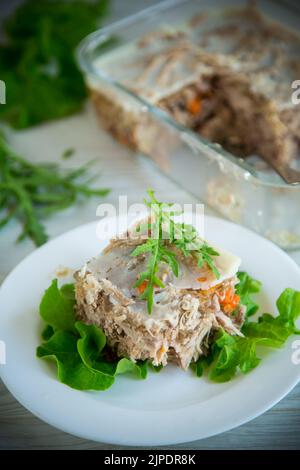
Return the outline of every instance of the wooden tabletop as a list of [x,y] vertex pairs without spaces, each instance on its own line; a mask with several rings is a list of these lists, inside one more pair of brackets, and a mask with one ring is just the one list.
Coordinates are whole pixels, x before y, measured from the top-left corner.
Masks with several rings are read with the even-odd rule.
[[[179,188],[166,178],[147,160],[138,158],[126,149],[122,148],[97,126],[93,110],[88,105],[86,111],[81,115],[13,135],[12,142],[16,149],[32,161],[55,160],[68,167],[75,167],[79,164],[92,158],[99,157],[98,166],[102,173],[98,184],[112,189],[108,202],[116,203],[119,194],[127,194],[129,203],[138,201],[144,194],[146,187],[154,186],[161,198],[181,202],[196,202],[192,196]],[[214,437],[190,443],[162,448],[191,449],[300,449],[300,383],[291,393],[272,409],[250,422],[233,430]],[[0,449],[120,449],[124,447],[97,443],[77,438],[56,429],[44,423],[22,407],[12,396],[0,381]],[[34,249],[33,245],[28,241],[16,246],[14,242],[18,233],[17,225],[12,224],[1,232],[0,245],[0,282],[17,263]],[[53,237],[78,225],[95,219],[95,210],[99,201],[92,200],[87,203],[53,217],[47,223],[48,234]],[[157,2],[152,0],[140,2],[133,0],[122,1],[116,0],[113,4],[112,20],[135,10],[142,2],[144,6]],[[77,151],[72,159],[63,161],[60,158],[62,151],[73,146]],[[300,265],[300,251],[291,255]]]

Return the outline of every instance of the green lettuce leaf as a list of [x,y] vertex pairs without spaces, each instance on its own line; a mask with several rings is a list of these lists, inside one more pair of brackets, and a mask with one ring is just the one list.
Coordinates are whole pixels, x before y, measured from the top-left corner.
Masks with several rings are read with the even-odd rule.
[[52,326],[48,325],[46,325],[42,331],[41,335],[43,340],[46,341],[50,339],[54,334],[54,330]]
[[153,361],[148,361],[148,365],[149,369],[156,373],[158,373],[165,367],[161,364],[157,366],[156,366],[151,362]]
[[243,333],[248,337],[258,342],[262,345],[268,347],[278,348],[282,347],[289,336],[294,333],[294,329],[287,325],[283,324],[279,317],[274,318],[271,314],[264,314],[259,318],[258,322],[249,322],[244,325],[242,329]]
[[[146,378],[148,366],[157,373],[162,366],[155,367],[147,361],[134,362],[126,358],[111,360],[105,335],[102,330],[94,325],[88,325],[76,320],[74,286],[67,284],[59,288],[56,279],[45,292],[40,305],[40,314],[46,325],[42,333],[44,341],[37,349],[38,358],[54,360],[57,365],[57,372],[59,380],[70,387],[80,390],[105,390],[113,384],[117,375],[126,373],[130,373],[141,379]],[[267,313],[262,314],[257,321],[247,320],[242,329],[243,337],[230,335],[223,330],[219,330],[213,339],[209,354],[191,365],[192,370],[199,378],[207,371],[209,379],[215,382],[226,382],[234,378],[236,374],[240,372],[246,374],[258,366],[261,360],[257,354],[257,346],[276,348],[282,347],[291,335],[300,333],[295,323],[300,315],[300,292],[286,288],[277,300],[278,315],[275,317]],[[245,273],[241,273],[242,284],[240,288],[241,296],[245,302],[251,316],[257,307],[249,295],[258,292],[260,284],[253,280]]]
[[78,390],[105,390],[111,386],[114,381],[114,377],[110,376],[86,366],[81,359],[77,349],[77,345],[78,337],[67,331],[57,331],[49,340],[37,348],[37,357],[41,358],[54,360],[57,365],[57,375],[59,380],[63,383]]
[[113,384],[117,375],[121,374],[130,373],[141,379],[145,379],[147,375],[147,361],[134,362],[126,358],[107,360],[107,350],[106,337],[102,330],[94,325],[87,325],[82,322],[76,321],[74,284],[67,284],[59,288],[56,278],[45,292],[40,305],[40,314],[43,320],[47,323],[42,332],[43,343],[37,348],[37,357],[56,361],[58,378],[62,383],[79,390],[105,390]]
[[256,346],[257,342],[251,339],[252,338],[240,338],[240,346],[239,361],[238,366],[242,373],[246,374],[258,366],[261,360],[257,355]]
[[261,287],[261,282],[252,278],[245,272],[238,272],[237,276],[239,280],[239,284],[237,284],[236,288],[236,292],[239,296],[242,304],[246,306],[246,313],[247,317],[254,315],[257,311],[259,307],[257,303],[252,299],[252,294],[260,293]]
[[283,346],[290,335],[300,333],[295,324],[295,322],[300,315],[300,292],[287,288],[282,293],[276,302],[279,314],[276,318],[266,312],[259,318],[257,322],[247,322],[243,327],[242,331],[246,336],[257,340],[262,345],[270,347],[279,348]]
[[60,290],[58,287],[57,279],[54,279],[49,287],[45,292],[40,305],[40,314],[43,320],[55,330],[75,331],[75,318],[74,305],[75,303],[74,286],[70,284],[65,285]]
[[281,322],[293,329],[295,333],[299,334],[299,329],[296,328],[295,321],[299,318],[300,306],[300,293],[290,288],[286,288],[280,296],[277,301],[277,306],[280,316]]
[[215,335],[209,355],[205,358],[201,358],[191,366],[195,374],[200,378],[206,370],[210,379],[215,382],[226,382],[234,378],[237,372],[248,373],[260,364],[261,359],[257,356],[257,347],[261,346],[273,348],[279,348],[283,347],[286,341],[291,335],[300,333],[295,324],[300,315],[300,293],[292,289],[285,289],[277,301],[277,306],[279,314],[275,317],[267,313],[262,314],[257,321],[247,321],[242,329],[243,337],[230,335],[223,330],[219,330]]
[[135,363],[127,358],[122,358],[109,362],[103,354],[106,343],[106,338],[102,330],[94,325],[87,325],[81,322],[76,322],[75,326],[81,337],[77,343],[77,348],[80,356],[84,364],[91,369],[113,376],[126,373],[133,373],[139,378],[144,379],[147,375],[147,367],[145,367],[145,361],[139,361]]
[[222,330],[219,334],[219,337],[216,341],[213,354],[214,358],[212,366],[210,370],[209,378],[213,381],[218,382],[225,382],[231,380],[239,370],[245,374],[249,372],[253,369],[260,363],[260,359],[257,357],[256,350],[256,344],[255,340],[230,335]]
[[147,368],[147,361],[139,361],[135,363],[132,361],[126,358],[121,358],[123,359],[119,359],[116,363],[115,375],[117,375],[127,373],[133,373],[137,378],[142,379],[146,379],[148,371]]

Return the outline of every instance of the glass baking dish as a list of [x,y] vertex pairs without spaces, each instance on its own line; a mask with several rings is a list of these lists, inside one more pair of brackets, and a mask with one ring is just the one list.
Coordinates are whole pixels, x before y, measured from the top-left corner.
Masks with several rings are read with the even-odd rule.
[[[153,47],[158,47],[154,34],[162,28],[173,36],[175,25],[184,24],[210,11],[210,15],[220,7],[228,12],[237,7],[247,7],[247,1],[186,0],[172,0],[163,2],[126,19],[101,29],[85,38],[78,48],[77,53],[78,60],[102,124],[108,130],[120,141],[140,153],[151,157],[163,172],[187,190],[229,219],[253,229],[286,249],[296,249],[300,247],[300,185],[291,185],[286,183],[269,167],[261,160],[254,158],[238,158],[217,144],[210,143],[197,133],[176,121],[168,114],[156,106],[151,98],[140,94],[129,83],[137,81],[130,59],[132,44],[136,44],[148,35],[154,38]],[[297,32],[300,22],[300,11],[286,2],[267,0],[259,2],[259,10],[267,17]]]

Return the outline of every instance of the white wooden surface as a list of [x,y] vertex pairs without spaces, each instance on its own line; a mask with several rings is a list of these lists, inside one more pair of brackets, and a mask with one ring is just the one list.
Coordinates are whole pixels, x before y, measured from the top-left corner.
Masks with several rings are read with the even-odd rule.
[[[98,126],[92,109],[88,105],[86,111],[81,115],[13,135],[12,142],[15,148],[32,161],[58,161],[67,167],[74,167],[93,158],[98,158],[94,171],[100,170],[102,174],[97,183],[102,186],[113,188],[105,201],[117,203],[118,194],[128,195],[128,202],[138,202],[144,195],[146,187],[153,187],[161,198],[181,202],[196,202],[193,197],[176,186],[162,175],[149,161],[139,158],[117,144],[104,132]],[[224,434],[200,441],[176,446],[179,449],[283,449],[300,449],[300,384],[290,394],[269,412],[249,423]],[[0,381],[0,449],[46,449],[113,449],[121,447],[103,445],[83,440],[61,432],[42,422],[19,405]],[[0,233],[0,282],[16,264],[35,248],[29,240],[18,245],[14,244],[19,228],[16,223],[12,223]],[[96,206],[103,200],[92,199],[87,202],[52,217],[46,224],[49,235],[53,237],[81,224],[95,219]],[[132,11],[155,2],[130,0],[126,1],[116,0],[113,4],[113,18],[125,15],[128,10]],[[68,160],[61,160],[60,155],[67,147],[74,147],[76,151],[75,156]],[[300,263],[300,251],[293,254],[294,259]],[[212,212],[207,208],[206,213]]]

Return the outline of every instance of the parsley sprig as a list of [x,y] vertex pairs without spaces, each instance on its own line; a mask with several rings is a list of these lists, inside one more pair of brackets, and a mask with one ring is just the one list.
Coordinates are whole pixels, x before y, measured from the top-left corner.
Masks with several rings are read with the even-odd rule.
[[141,224],[137,227],[137,231],[147,230],[149,238],[142,244],[137,246],[130,255],[133,256],[138,256],[142,254],[148,254],[148,258],[145,271],[141,273],[133,286],[137,288],[146,285],[140,297],[147,302],[148,313],[152,314],[154,289],[156,287],[164,288],[165,286],[162,280],[158,276],[158,272],[162,262],[169,266],[176,277],[179,277],[179,264],[175,253],[169,250],[167,246],[172,245],[181,251],[185,257],[192,256],[196,258],[198,267],[201,268],[205,262],[213,272],[217,279],[221,276],[214,262],[213,257],[220,254],[199,238],[196,230],[192,225],[184,223],[178,223],[174,221],[174,216],[178,213],[173,210],[174,204],[161,202],[157,200],[152,189],[148,189],[149,200],[144,199],[144,202],[151,211],[151,216],[149,222],[145,224]]

